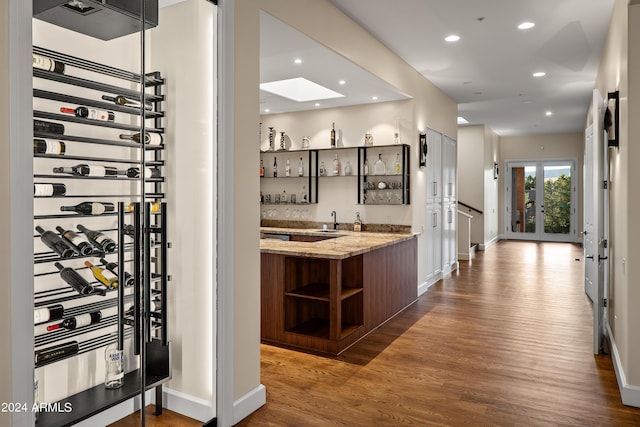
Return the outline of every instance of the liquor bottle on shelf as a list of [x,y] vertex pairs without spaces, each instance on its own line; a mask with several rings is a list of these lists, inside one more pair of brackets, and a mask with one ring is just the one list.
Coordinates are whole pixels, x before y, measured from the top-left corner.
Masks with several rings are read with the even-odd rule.
[[301,203],[307,203],[308,201],[306,190],[306,186],[303,186],[301,196]]
[[43,243],[51,249],[61,257],[61,258],[66,259],[73,257],[76,252],[64,242],[61,237],[54,232],[49,230],[44,230],[41,226],[36,226],[35,229],[40,233],[40,237]]
[[56,73],[63,74],[65,70],[65,63],[61,62],[48,57],[36,54],[32,54],[33,60],[33,67],[36,68],[54,72]]
[[50,321],[57,320],[62,318],[64,314],[64,307],[60,304],[56,304],[51,306],[38,308],[34,309],[34,325],[45,323]]
[[[155,132],[144,132],[144,144],[152,146],[160,146],[163,142],[163,135]],[[137,143],[141,143],[142,138],[140,133],[136,133],[131,135],[124,134],[120,134],[118,138],[125,140],[129,140],[133,141]]]
[[291,175],[291,169],[290,160],[288,159],[286,160],[285,169],[285,177],[290,177]]
[[93,246],[101,251],[108,253],[113,252],[116,248],[116,242],[104,234],[102,232],[88,229],[81,224],[77,224],[77,229],[84,233],[89,241]]
[[52,362],[63,359],[67,357],[78,353],[79,349],[78,341],[70,341],[35,351],[35,367],[39,367]]
[[76,117],[102,121],[114,121],[115,115],[113,112],[109,111],[86,107],[84,106],[80,106],[74,109],[66,107],[61,107],[59,111],[63,113],[74,114]]
[[102,315],[100,311],[93,311],[95,312],[87,313],[65,319],[60,323],[47,326],[47,331],[51,331],[63,328],[70,330],[74,330],[78,328],[86,326],[97,323],[102,319]]
[[113,203],[109,202],[83,202],[73,206],[60,206],[60,211],[66,211],[75,212],[81,215],[100,215],[109,212],[114,212],[115,208]]
[[300,159],[298,169],[298,176],[300,177],[304,176],[304,166],[303,159],[301,156]]
[[335,124],[336,123],[332,122],[332,128],[330,134],[330,147],[332,148],[336,148],[336,139]]
[[402,168],[401,164],[400,155],[398,152],[396,155],[396,159],[394,165],[394,173],[397,174],[401,174]]
[[[113,273],[117,278],[119,274],[118,269],[118,263],[110,262],[103,258],[100,258],[100,262],[104,265],[106,269]],[[124,282],[125,287],[132,286],[135,282],[134,277],[129,273],[125,271],[124,276],[125,274],[125,284]]]
[[79,254],[83,256],[87,256],[93,254],[93,248],[90,243],[84,240],[76,233],[72,230],[66,230],[60,226],[57,226],[56,229],[61,234],[62,240]]
[[344,170],[345,176],[348,176],[353,175],[353,170],[352,166],[351,166],[349,161],[348,160]]
[[[113,102],[117,105],[126,106],[139,109],[141,105],[140,101],[129,98],[122,95],[110,96],[106,95],[102,95],[101,99]],[[150,102],[146,101],[145,104],[145,110],[152,110],[153,107]]]
[[326,168],[323,161],[320,162],[319,171],[319,176],[326,176]]
[[286,190],[283,190],[282,194],[280,199],[281,203],[286,204],[288,201]]
[[70,167],[53,167],[53,173],[69,174],[74,176],[93,177],[116,177],[119,173],[118,169],[114,167],[90,164],[80,164]]
[[61,183],[34,183],[34,196],[39,197],[64,196],[66,193],[66,188],[65,184]]
[[378,157],[378,159],[374,164],[374,174],[377,175],[385,175],[386,173],[386,166],[383,160],[382,159],[382,154],[380,153]]
[[356,218],[354,221],[354,230],[352,231],[359,232],[362,230],[362,223],[359,212],[356,212]]
[[91,271],[95,279],[104,285],[108,288],[117,288],[118,284],[118,278],[110,271],[94,265],[89,261],[85,261],[84,263]]
[[88,281],[77,272],[73,269],[69,267],[65,267],[58,262],[54,264],[60,271],[60,275],[62,279],[81,295],[90,295],[96,293],[96,289],[90,285]]
[[259,171],[260,177],[264,177],[265,174],[264,163],[262,159],[260,161]]
[[34,154],[45,154],[64,155],[66,150],[66,146],[64,142],[56,140],[50,139],[34,138],[33,141]]
[[33,128],[34,132],[40,132],[44,133],[53,134],[63,135],[65,130],[64,124],[49,122],[37,119],[33,119]]
[[333,162],[333,175],[335,176],[339,176],[341,173],[341,163],[338,157],[338,155],[336,152]]
[[365,160],[363,166],[363,175],[368,176],[370,172],[369,169],[369,165],[368,160]]
[[[161,204],[160,202],[155,202],[151,204],[151,207],[150,212],[153,213],[158,213],[160,212]],[[133,212],[134,210],[134,204],[132,201],[129,205],[125,205],[124,207],[124,211],[127,212]]]
[[273,177],[277,177],[277,161],[276,157],[274,157],[273,170]]
[[[146,167],[145,169],[144,178],[157,178],[161,176],[161,171],[157,168]],[[136,178],[140,177],[140,167],[132,167],[127,169],[127,170],[123,172],[127,177],[132,178]]]

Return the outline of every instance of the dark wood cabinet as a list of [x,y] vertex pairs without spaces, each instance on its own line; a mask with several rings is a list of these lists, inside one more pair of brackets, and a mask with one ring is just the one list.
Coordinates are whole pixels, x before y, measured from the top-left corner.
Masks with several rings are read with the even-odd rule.
[[261,254],[261,337],[264,342],[279,344],[325,353],[338,354],[417,299],[417,256],[416,239],[412,238],[398,243],[360,254],[339,259],[268,253]]

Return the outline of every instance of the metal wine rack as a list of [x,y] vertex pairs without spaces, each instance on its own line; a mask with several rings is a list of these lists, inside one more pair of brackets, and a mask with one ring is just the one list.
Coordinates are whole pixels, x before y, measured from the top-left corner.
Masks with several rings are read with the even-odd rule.
[[[156,413],[162,410],[162,384],[170,379],[169,346],[167,331],[167,248],[167,220],[166,195],[162,190],[165,177],[147,178],[77,176],[46,173],[38,162],[55,161],[71,165],[70,161],[138,166],[142,177],[144,167],[162,168],[166,165],[162,157],[164,145],[141,145],[133,141],[115,139],[112,131],[165,133],[162,124],[165,81],[158,71],[142,75],[36,46],[32,52],[62,62],[67,66],[64,74],[33,68],[34,81],[56,88],[71,88],[70,92],[79,96],[35,88],[33,95],[40,105],[71,104],[113,111],[116,115],[115,121],[98,121],[50,111],[46,108],[33,109],[33,118],[58,123],[72,123],[70,127],[83,130],[73,134],[56,134],[34,129],[34,137],[61,140],[72,147],[76,144],[91,149],[92,155],[34,154],[34,183],[73,182],[76,189],[84,185],[87,191],[68,192],[64,195],[35,197],[34,226],[41,225],[46,229],[54,230],[59,221],[92,222],[88,228],[107,234],[117,242],[116,252],[108,253],[94,251],[92,255],[63,259],[52,251],[35,251],[34,256],[34,309],[59,304],[64,306],[64,319],[52,320],[43,325],[58,323],[66,318],[101,310],[117,313],[104,316],[99,322],[72,330],[62,329],[44,332],[42,325],[34,325],[36,351],[71,342],[78,342],[78,350],[65,357],[36,364],[36,369],[116,343],[121,350],[127,340],[132,340],[133,353],[140,359],[129,366],[143,366],[126,374],[124,386],[115,390],[107,390],[102,383],[62,400],[74,405],[71,413],[41,412],[37,426],[58,426],[74,424],[152,388],[156,389]],[[50,199],[45,204],[74,205],[88,199],[111,201],[119,208],[114,212],[86,216],[73,213],[52,213],[39,208],[37,200]],[[79,260],[102,257],[118,264],[118,289],[106,288],[93,279],[88,267],[78,267]],[[54,262],[72,267],[92,285],[106,290],[106,296],[81,296],[59,277]],[[131,84],[144,82],[144,98],[154,107],[150,110],[118,105],[93,98],[95,91],[139,99],[143,90],[133,90]],[[141,182],[137,190],[113,191],[92,194],[90,190],[97,181],[127,183]],[[104,146],[140,150],[139,160],[111,155],[99,156]],[[134,286],[125,287],[125,270],[134,276]],[[132,212],[125,212],[123,199],[134,200]],[[125,236],[124,225],[135,225],[134,236]],[[160,300],[160,309],[151,313],[150,300]],[[133,316],[125,315],[125,304],[133,304]],[[159,212],[151,213],[151,202],[160,202]],[[121,85],[102,82],[98,80],[121,81]],[[36,244],[41,239],[37,232],[33,237]],[[139,120],[142,125],[131,125],[133,119]],[[96,80],[86,78],[89,71]],[[147,120],[153,120],[153,125],[148,127]],[[112,224],[117,215],[117,226]]]

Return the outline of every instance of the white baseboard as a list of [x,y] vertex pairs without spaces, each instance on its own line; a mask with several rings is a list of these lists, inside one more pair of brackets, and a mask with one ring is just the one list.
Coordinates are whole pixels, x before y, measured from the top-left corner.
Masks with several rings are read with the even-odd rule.
[[425,293],[428,289],[430,287],[442,279],[442,273],[438,273],[430,277],[424,282],[422,284],[418,285],[418,291],[417,293],[418,297]]
[[163,388],[163,407],[167,409],[200,421],[204,423],[210,420],[216,416],[215,402],[210,402],[204,399],[199,398],[174,390],[167,388]]
[[502,238],[499,236],[497,236],[487,242],[478,245],[478,250],[479,250],[483,251],[492,246],[496,244]]
[[234,402],[233,409],[233,424],[237,423],[258,409],[266,403],[266,388],[261,384]]
[[612,359],[622,401],[624,405],[636,407],[640,408],[640,387],[638,386],[628,384],[626,378],[622,364],[609,323],[606,321],[607,332],[610,342]]

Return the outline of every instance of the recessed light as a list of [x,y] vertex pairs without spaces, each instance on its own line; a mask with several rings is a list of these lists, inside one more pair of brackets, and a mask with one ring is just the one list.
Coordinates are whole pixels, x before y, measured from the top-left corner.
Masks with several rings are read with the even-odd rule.
[[550,116],[554,114],[553,113],[552,111],[546,111],[545,114],[546,116]]
[[537,78],[542,77],[544,77],[546,74],[546,72],[536,72],[532,74],[532,76]]
[[270,111],[270,109],[265,109],[264,111],[265,113],[269,113]]
[[294,59],[294,63],[297,64],[301,64],[302,62],[303,61],[299,58],[295,58],[297,59]]
[[458,118],[457,116],[457,124],[468,124],[469,122],[464,118],[459,116]]
[[344,80],[340,80],[339,83],[341,85],[345,85],[346,83],[346,81]]
[[372,99],[373,100],[378,100],[378,97],[377,96],[373,96]]
[[320,105],[320,103],[315,103],[314,105],[317,107],[321,106]]
[[535,23],[526,21],[518,25],[518,29],[523,30],[529,29],[534,27],[535,25]]
[[445,38],[446,43],[447,42],[455,42],[460,40],[460,36],[456,35],[450,35]]

